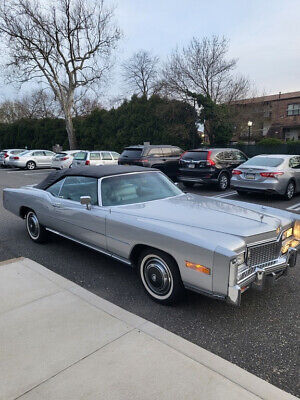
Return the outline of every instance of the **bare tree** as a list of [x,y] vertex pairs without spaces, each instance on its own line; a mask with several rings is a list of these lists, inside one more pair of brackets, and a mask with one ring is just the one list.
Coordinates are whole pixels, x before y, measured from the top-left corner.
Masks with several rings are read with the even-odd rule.
[[102,0],[49,0],[49,7],[36,0],[2,0],[0,7],[0,34],[6,42],[9,52],[9,60],[7,64],[17,74],[21,83],[26,82],[31,79],[37,79],[45,82],[52,90],[61,107],[66,123],[66,128],[71,150],[77,147],[76,138],[72,121],[72,111],[74,107],[74,97],[77,89],[90,87],[102,81],[111,64],[111,54],[120,36],[120,31],[113,23],[113,10],[105,8]]
[[141,50],[133,54],[134,55],[123,64],[123,76],[132,93],[139,95],[143,95],[147,97],[158,92],[158,69],[159,57],[152,55],[149,51]]
[[180,51],[177,49],[171,55],[163,70],[163,75],[164,87],[167,93],[174,95],[185,100],[189,98],[188,93],[195,93],[210,97],[215,103],[226,102],[230,102],[246,95],[249,88],[249,81],[245,78],[234,75],[233,72],[236,67],[237,59],[227,59],[228,47],[228,40],[223,37],[212,36],[211,38],[205,37],[202,39],[193,38],[189,44]]

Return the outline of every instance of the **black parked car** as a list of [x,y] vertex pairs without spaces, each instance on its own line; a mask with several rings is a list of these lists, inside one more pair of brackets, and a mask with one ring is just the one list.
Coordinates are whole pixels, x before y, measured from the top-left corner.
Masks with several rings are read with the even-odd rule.
[[196,183],[212,183],[217,185],[220,190],[225,190],[229,187],[232,170],[237,167],[248,159],[246,155],[242,152],[240,150],[227,148],[214,148],[210,149],[197,149],[186,151],[181,157],[179,163],[178,181],[182,182],[187,187],[191,187]]
[[174,146],[166,145],[139,145],[135,146],[126,147],[122,153],[118,160],[118,165],[137,165],[145,167],[157,168],[163,172],[172,179],[175,180],[177,176],[178,170],[178,162],[183,150],[178,147]]

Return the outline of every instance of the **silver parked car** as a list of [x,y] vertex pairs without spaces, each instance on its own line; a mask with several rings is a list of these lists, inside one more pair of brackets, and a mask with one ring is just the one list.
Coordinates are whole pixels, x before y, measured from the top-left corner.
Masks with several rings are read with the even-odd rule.
[[231,187],[237,190],[238,193],[242,195],[248,192],[263,192],[283,195],[288,200],[292,199],[295,193],[300,192],[300,155],[273,155],[263,155],[255,156],[239,166],[237,169],[233,170],[231,182]]
[[58,153],[53,157],[52,161],[51,168],[56,169],[60,169],[69,168],[71,165],[73,161],[75,155],[79,152],[81,152],[81,150],[71,150],[69,151],[65,151]]
[[25,168],[29,170],[33,170],[37,168],[50,168],[52,164],[52,159],[56,153],[46,150],[28,150],[21,153],[16,156],[9,156],[9,162],[10,166],[18,168]]
[[116,152],[112,151],[98,151],[94,150],[96,151],[82,151],[78,153],[74,156],[74,159],[71,165],[71,167],[85,166],[90,166],[111,165],[117,165],[118,163],[118,159],[120,156],[120,154]]
[[9,157],[13,155],[17,155],[26,150],[24,149],[6,149],[0,151],[0,165],[1,167],[5,167],[10,166],[9,163]]
[[263,288],[267,279],[271,284],[288,273],[290,267],[294,267],[300,242],[300,215],[268,207],[224,199],[219,199],[184,193],[160,171],[136,166],[119,166],[110,166],[67,169],[50,174],[44,181],[34,187],[10,188],[4,189],[3,203],[5,208],[26,221],[26,228],[30,238],[35,242],[41,242],[45,240],[49,231],[103,253],[127,264],[137,267],[144,288],[153,299],[161,303],[171,303],[179,298],[185,288],[239,305],[241,300],[241,294],[251,287]]

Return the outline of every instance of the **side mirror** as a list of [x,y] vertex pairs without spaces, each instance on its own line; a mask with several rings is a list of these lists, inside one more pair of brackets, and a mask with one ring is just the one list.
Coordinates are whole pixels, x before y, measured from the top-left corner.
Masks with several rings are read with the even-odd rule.
[[86,209],[91,210],[91,197],[89,196],[81,196],[80,198],[80,202],[82,205],[86,205]]

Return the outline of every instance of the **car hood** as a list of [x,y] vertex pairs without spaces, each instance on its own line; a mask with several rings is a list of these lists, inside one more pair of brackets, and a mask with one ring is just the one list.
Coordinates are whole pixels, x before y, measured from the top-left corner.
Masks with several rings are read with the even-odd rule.
[[111,212],[130,214],[141,218],[173,223],[237,236],[241,237],[245,237],[262,234],[268,232],[272,232],[272,238],[278,227],[287,225],[292,222],[288,218],[276,215],[276,210],[274,210],[275,215],[270,215],[270,212],[264,213],[247,208],[247,203],[243,206],[225,202],[220,199],[216,199],[192,194],[186,194],[171,198],[152,201],[144,203],[114,207]]

